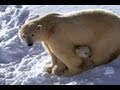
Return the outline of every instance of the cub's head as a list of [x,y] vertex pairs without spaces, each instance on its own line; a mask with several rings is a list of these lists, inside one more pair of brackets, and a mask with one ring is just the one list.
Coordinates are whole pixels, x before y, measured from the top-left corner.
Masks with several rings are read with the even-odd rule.
[[18,31],[19,38],[29,46],[32,46],[35,42],[42,41],[44,33],[44,31],[42,29],[42,25],[32,22],[27,22],[29,23],[26,23],[19,28],[19,33]]
[[78,47],[76,50],[76,54],[82,58],[89,58],[91,56],[91,52],[89,48],[87,47]]

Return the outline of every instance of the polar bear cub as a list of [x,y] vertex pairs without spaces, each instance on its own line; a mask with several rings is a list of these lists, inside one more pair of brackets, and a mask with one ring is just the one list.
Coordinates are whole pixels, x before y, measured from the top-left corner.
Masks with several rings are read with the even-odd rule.
[[75,51],[75,52],[83,61],[84,59],[83,63],[84,61],[84,64],[82,68],[82,69],[87,70],[89,68],[93,68],[95,64],[94,63],[90,58],[92,54],[91,49],[89,47],[85,46],[80,46],[76,48]]
[[78,47],[76,50],[76,54],[82,58],[85,59],[89,58],[91,56],[91,52],[89,48],[85,46],[81,46],[83,47]]

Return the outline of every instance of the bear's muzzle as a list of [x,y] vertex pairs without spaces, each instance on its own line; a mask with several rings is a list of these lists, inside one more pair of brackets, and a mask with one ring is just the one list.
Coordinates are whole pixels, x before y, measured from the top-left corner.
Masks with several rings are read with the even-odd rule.
[[34,43],[30,43],[26,45],[31,46],[34,45],[32,44]]

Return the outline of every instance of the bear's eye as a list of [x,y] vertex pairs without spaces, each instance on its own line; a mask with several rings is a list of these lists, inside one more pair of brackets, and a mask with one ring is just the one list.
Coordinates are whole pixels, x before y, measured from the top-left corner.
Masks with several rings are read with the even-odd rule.
[[35,34],[32,34],[32,38],[34,35]]
[[40,26],[39,24],[37,27],[38,30],[42,28],[41,24]]

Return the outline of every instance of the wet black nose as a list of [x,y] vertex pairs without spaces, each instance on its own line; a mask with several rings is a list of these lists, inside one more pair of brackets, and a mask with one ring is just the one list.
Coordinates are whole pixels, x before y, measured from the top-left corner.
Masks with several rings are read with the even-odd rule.
[[28,46],[32,46],[33,44],[34,43],[29,43]]

